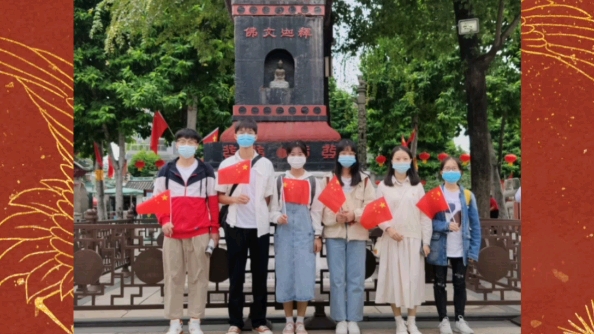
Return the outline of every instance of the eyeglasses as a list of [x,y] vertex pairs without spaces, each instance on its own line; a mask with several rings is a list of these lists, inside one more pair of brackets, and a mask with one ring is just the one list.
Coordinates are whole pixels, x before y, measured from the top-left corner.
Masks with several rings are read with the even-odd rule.
[[181,139],[177,141],[178,144],[183,145],[196,145],[199,143],[195,140],[187,140]]

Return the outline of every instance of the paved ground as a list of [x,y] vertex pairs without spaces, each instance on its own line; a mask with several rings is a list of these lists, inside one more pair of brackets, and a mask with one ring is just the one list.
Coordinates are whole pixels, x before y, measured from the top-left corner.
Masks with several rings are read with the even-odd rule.
[[[167,332],[167,327],[122,327],[100,328],[75,328],[74,334],[118,334],[133,333],[156,334],[163,334]],[[521,334],[521,328],[508,321],[481,321],[479,322],[468,322],[477,334]],[[362,330],[362,334],[393,334],[395,331],[394,323],[386,321],[376,321],[374,322],[366,322],[359,324]],[[423,334],[438,334],[437,322],[419,322],[418,325]],[[206,334],[220,334],[225,333],[227,326],[223,325],[211,325],[201,327]],[[273,330],[276,334],[282,332],[282,324],[275,324]],[[334,331],[310,331],[311,334],[334,334]],[[244,332],[248,334],[255,332]]]

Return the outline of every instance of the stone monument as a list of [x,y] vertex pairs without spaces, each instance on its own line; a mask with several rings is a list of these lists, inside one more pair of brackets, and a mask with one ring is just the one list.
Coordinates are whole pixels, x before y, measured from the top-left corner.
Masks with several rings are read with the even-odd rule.
[[340,140],[340,134],[331,128],[328,109],[328,79],[330,75],[332,32],[330,16],[332,0],[231,0],[228,4],[235,26],[235,50],[236,54],[235,71],[235,104],[233,108],[233,125],[222,133],[219,142],[204,145],[205,160],[216,168],[223,159],[235,153],[238,147],[234,139],[234,125],[242,119],[251,118],[258,122],[259,126],[256,148],[259,153],[272,161],[277,171],[290,168],[284,159],[287,153],[281,146],[287,142],[298,139],[306,142],[310,155],[306,168],[313,171],[327,171],[332,169],[336,152],[336,142]]

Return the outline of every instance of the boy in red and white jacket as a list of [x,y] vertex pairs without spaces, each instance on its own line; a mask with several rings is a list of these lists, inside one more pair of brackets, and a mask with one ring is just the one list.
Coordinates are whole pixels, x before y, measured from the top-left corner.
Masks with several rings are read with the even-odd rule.
[[165,237],[163,247],[165,317],[170,319],[170,328],[167,334],[180,334],[183,330],[183,301],[186,278],[186,270],[188,275],[188,314],[191,318],[189,322],[189,334],[202,334],[200,327],[200,319],[204,317],[209,279],[209,256],[205,253],[211,238],[217,247],[219,239],[219,207],[214,170],[211,166],[195,158],[195,154],[201,139],[200,135],[193,129],[182,129],[176,133],[175,137],[179,158],[170,162],[161,169],[155,182],[153,197],[169,189],[171,193],[171,214],[157,216]]

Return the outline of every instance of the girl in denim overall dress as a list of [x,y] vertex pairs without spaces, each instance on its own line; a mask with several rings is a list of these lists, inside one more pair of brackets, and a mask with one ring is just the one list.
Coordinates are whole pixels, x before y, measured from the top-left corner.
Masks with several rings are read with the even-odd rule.
[[[271,221],[277,224],[274,237],[276,284],[276,301],[283,304],[287,322],[282,334],[307,334],[304,325],[304,318],[308,302],[314,299],[316,268],[316,255],[322,248],[321,236],[322,232],[321,221],[323,206],[317,199],[321,191],[321,187],[317,179],[303,168],[307,159],[307,147],[302,141],[296,141],[287,146],[288,156],[287,160],[291,167],[285,174],[277,178],[276,186],[271,203]],[[294,200],[295,194],[291,192],[291,184],[293,180],[300,180],[309,183],[306,193],[301,190],[300,202]],[[295,324],[293,317],[293,301],[297,302],[297,320]]]

